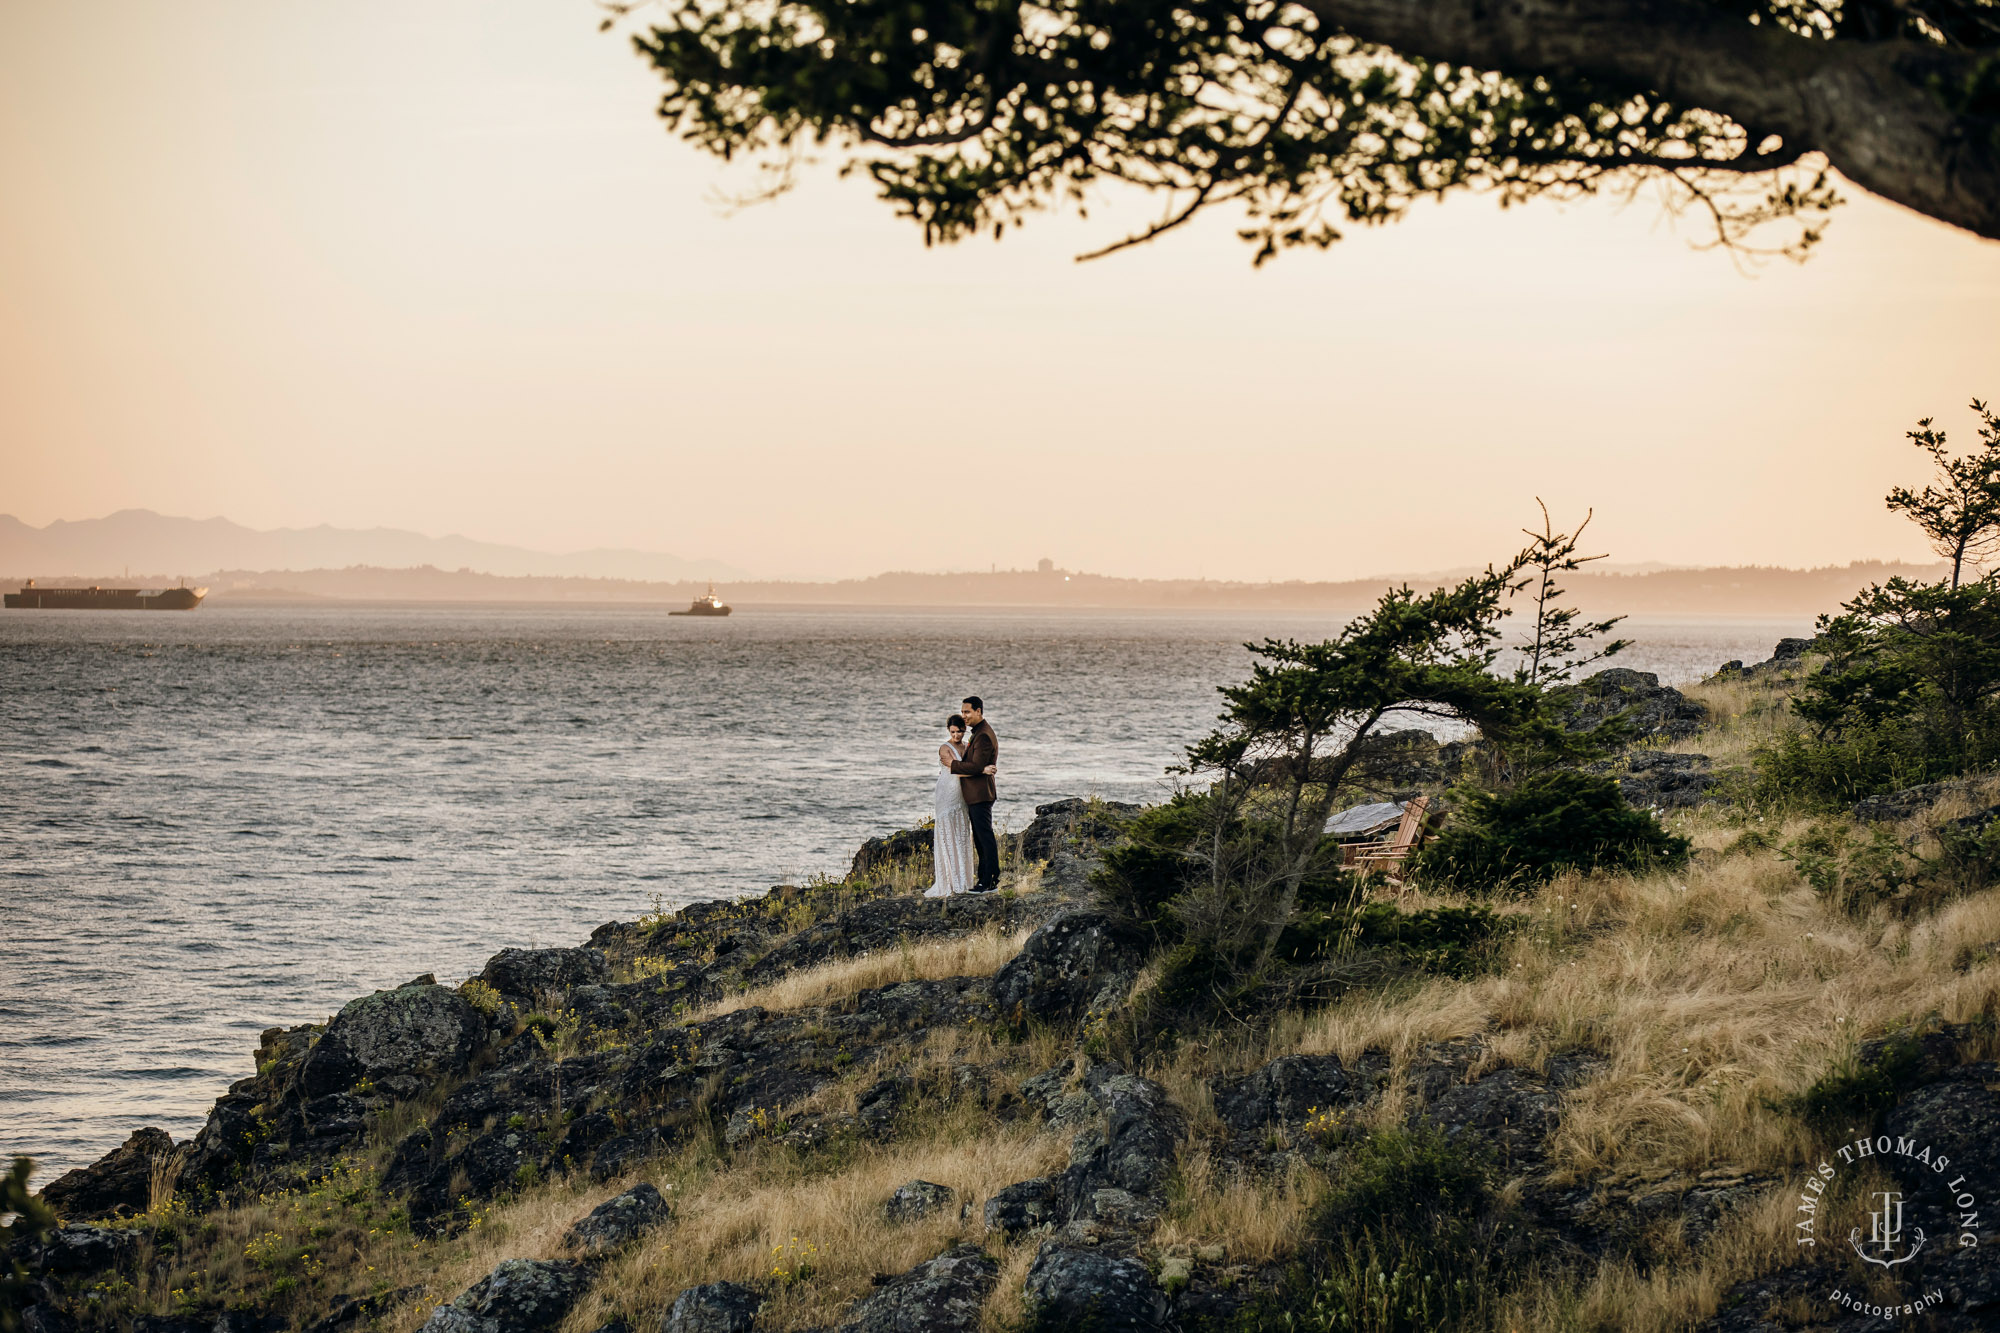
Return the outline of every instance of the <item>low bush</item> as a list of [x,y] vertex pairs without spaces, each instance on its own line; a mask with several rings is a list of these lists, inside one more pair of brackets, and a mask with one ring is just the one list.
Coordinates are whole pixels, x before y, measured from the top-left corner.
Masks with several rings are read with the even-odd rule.
[[1493,1189],[1494,1171],[1479,1151],[1427,1127],[1381,1131],[1359,1142],[1342,1166],[1334,1189],[1312,1222],[1320,1258],[1296,1276],[1282,1316],[1262,1322],[1299,1333],[1423,1333],[1442,1328],[1484,1327],[1511,1280],[1523,1271],[1526,1229]]
[[1471,891],[1524,890],[1567,869],[1609,869],[1639,871],[1682,863],[1690,853],[1690,840],[1667,832],[1650,812],[1631,807],[1612,779],[1571,770],[1542,774],[1506,791],[1473,793],[1448,827],[1416,856],[1413,871],[1422,877]]
[[1834,1136],[1873,1131],[1882,1115],[1894,1105],[1898,1097],[1909,1090],[1925,1064],[1921,1048],[1914,1038],[1905,1034],[1889,1040],[1870,1060],[1864,1061],[1856,1054],[1850,1054],[1812,1084],[1808,1089],[1780,1104],[1780,1108],[1795,1115],[1821,1134]]

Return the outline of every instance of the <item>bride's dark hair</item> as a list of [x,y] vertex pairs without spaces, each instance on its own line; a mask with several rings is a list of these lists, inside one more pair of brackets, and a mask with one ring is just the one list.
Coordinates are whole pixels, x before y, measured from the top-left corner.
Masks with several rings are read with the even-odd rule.
[[963,730],[966,724],[961,716],[956,713],[948,715],[947,724],[948,729],[955,730]]

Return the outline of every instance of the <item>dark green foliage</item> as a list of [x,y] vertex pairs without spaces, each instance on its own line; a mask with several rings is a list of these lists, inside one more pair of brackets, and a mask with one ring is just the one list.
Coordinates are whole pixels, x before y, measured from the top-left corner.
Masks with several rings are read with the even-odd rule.
[[1925,1065],[1922,1049],[1914,1038],[1905,1033],[1889,1040],[1872,1060],[1864,1062],[1856,1054],[1845,1057],[1803,1093],[1789,1100],[1783,1107],[1823,1134],[1834,1136],[1874,1130],[1883,1114],[1914,1084]]
[[1447,1140],[1433,1128],[1381,1131],[1359,1142],[1343,1165],[1334,1191],[1312,1221],[1317,1259],[1295,1282],[1281,1317],[1262,1321],[1298,1333],[1428,1333],[1435,1329],[1479,1327],[1525,1262],[1524,1229],[1494,1192],[1492,1168],[1472,1145]]
[[1201,796],[1182,791],[1164,804],[1147,809],[1131,821],[1124,839],[1104,854],[1102,865],[1093,875],[1092,886],[1113,906],[1139,922],[1158,928],[1167,927],[1168,903],[1207,876],[1207,864],[1195,854],[1208,826],[1210,815]]
[[1844,605],[1841,616],[1820,618],[1817,648],[1825,657],[1792,704],[1809,731],[1786,736],[1759,760],[1764,797],[1827,807],[2000,764],[2000,572],[1968,582],[1961,579],[1965,566],[2000,550],[2000,420],[1975,400],[1983,424],[1981,448],[1966,458],[1952,458],[1928,418],[1909,437],[1935,459],[1940,482],[1917,492],[1899,486],[1887,496],[1888,507],[1911,517],[1952,565],[1950,580],[1924,585],[1899,578],[1871,587]]
[[[615,2],[612,13],[640,15],[635,44],[665,83],[659,112],[676,132],[719,156],[763,159],[774,191],[787,187],[798,155],[830,148],[875,180],[882,198],[936,241],[1003,232],[1044,207],[1084,199],[1092,185],[1112,180],[1162,195],[1170,214],[1131,240],[1147,239],[1226,199],[1245,208],[1243,234],[1261,260],[1288,246],[1330,246],[1342,225],[1398,218],[1417,200],[1470,189],[1497,189],[1512,198],[1590,193],[1603,179],[1654,173],[1671,163],[1670,186],[1702,185],[1720,238],[1733,242],[1766,220],[1799,219],[1794,248],[1810,246],[1836,197],[1827,173],[1802,166],[1803,143],[1760,157],[1729,123],[1636,84],[1608,86],[1542,67],[1489,71],[1474,53],[1440,62],[1428,48],[1399,54],[1384,33],[1346,32],[1303,7],[1242,0],[1187,5],[1147,0],[1053,0],[1043,5],[797,0],[765,5],[682,2],[654,8]],[[1741,18],[1803,23],[1796,9],[1759,0]],[[1789,176],[1738,188],[1747,165]],[[1610,40],[1645,44],[1643,25]]]
[[34,1165],[27,1157],[17,1157],[10,1172],[0,1176],[0,1218],[12,1214],[12,1220],[0,1230],[0,1333],[16,1333],[21,1327],[20,1313],[30,1291],[27,1274],[22,1262],[22,1250],[53,1232],[56,1224],[55,1213],[28,1188]]
[[1441,834],[1416,855],[1415,873],[1472,891],[1523,890],[1568,869],[1610,869],[1640,871],[1684,862],[1691,846],[1687,839],[1667,832],[1652,814],[1628,805],[1614,780],[1566,769],[1534,777],[1509,791],[1473,793]]
[[1464,979],[1483,972],[1491,965],[1505,922],[1483,906],[1432,908],[1406,914],[1390,902],[1365,902],[1356,907],[1303,909],[1281,937],[1279,957],[1298,963],[1335,956],[1343,951],[1373,954],[1398,968]]
[[1879,825],[1864,832],[1839,820],[1820,822],[1783,846],[1780,853],[1820,895],[1841,911],[1861,918],[1880,906],[1905,917],[1930,912],[1959,896],[1991,886],[2000,872],[2000,819],[1975,819],[1947,825],[1936,832],[1936,854],[1925,854],[1921,840],[1905,841]]

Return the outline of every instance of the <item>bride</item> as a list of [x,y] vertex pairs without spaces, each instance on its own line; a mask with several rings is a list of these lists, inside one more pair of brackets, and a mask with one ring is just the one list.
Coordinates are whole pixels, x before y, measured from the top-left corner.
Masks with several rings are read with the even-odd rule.
[[949,740],[938,749],[939,766],[935,789],[935,816],[933,840],[934,885],[924,893],[927,898],[942,898],[970,892],[975,882],[976,866],[970,819],[958,776],[951,773],[950,764],[965,757],[965,722],[956,713],[947,720]]

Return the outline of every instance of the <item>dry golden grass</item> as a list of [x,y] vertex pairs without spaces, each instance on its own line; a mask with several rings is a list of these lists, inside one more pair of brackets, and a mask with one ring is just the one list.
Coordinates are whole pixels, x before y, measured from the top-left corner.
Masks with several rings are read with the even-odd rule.
[[1031,928],[1006,933],[996,926],[962,936],[906,943],[896,950],[870,953],[791,973],[772,982],[727,996],[692,1015],[696,1021],[750,1007],[785,1010],[825,1004],[868,989],[909,981],[992,974],[1018,953]]
[[[492,1212],[452,1248],[427,1247],[435,1260],[425,1281],[440,1300],[461,1291],[507,1257],[560,1257],[563,1231],[586,1210],[642,1178],[654,1181],[673,1205],[674,1221],[608,1263],[590,1293],[562,1325],[566,1333],[584,1333],[619,1315],[651,1326],[684,1287],[725,1279],[755,1285],[771,1293],[758,1325],[776,1331],[834,1323],[852,1302],[871,1292],[875,1275],[900,1273],[959,1242],[982,1240],[982,1201],[1003,1185],[1065,1164],[1066,1140],[1028,1125],[994,1126],[975,1100],[941,1107],[926,1126],[890,1144],[856,1143],[821,1161],[805,1158],[779,1143],[759,1144],[723,1163],[704,1142],[651,1166],[639,1177],[590,1188],[544,1187]],[[969,1208],[963,1218],[956,1207],[913,1223],[890,1224],[882,1205],[896,1187],[917,1177],[950,1186]],[[436,1299],[407,1306],[382,1325],[390,1333],[406,1333],[421,1323]],[[1027,1243],[1001,1261],[1024,1272],[1035,1245]]]

